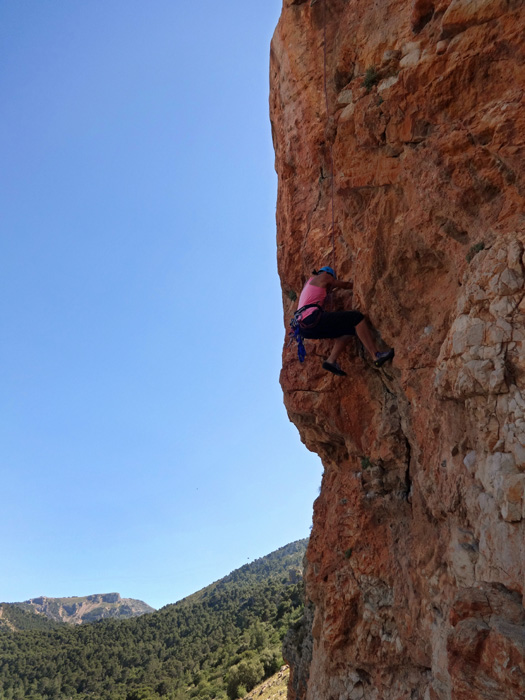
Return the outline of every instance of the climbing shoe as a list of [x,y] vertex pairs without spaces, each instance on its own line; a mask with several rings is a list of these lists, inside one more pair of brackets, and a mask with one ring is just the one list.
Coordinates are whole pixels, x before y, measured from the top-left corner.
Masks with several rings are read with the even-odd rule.
[[374,362],[374,366],[379,368],[386,362],[393,359],[395,353],[393,348],[384,352],[376,352],[376,358]]
[[323,369],[324,369],[335,374],[339,376],[347,376],[346,373],[340,367],[337,363],[330,363],[326,361],[325,360],[322,364]]

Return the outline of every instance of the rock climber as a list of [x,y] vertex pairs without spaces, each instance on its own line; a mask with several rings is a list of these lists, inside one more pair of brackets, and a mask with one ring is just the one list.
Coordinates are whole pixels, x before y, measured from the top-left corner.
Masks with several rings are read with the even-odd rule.
[[353,283],[337,279],[335,272],[332,267],[326,266],[314,272],[304,287],[299,298],[298,307],[295,318],[299,325],[301,337],[311,339],[336,339],[331,353],[321,366],[326,370],[340,376],[347,376],[337,362],[337,358],[348,344],[353,336],[357,335],[372,358],[376,367],[380,367],[394,357],[394,348],[381,352],[376,344],[371,327],[362,313],[358,311],[349,311],[329,312],[324,310],[323,306],[329,293],[335,288],[353,290]]

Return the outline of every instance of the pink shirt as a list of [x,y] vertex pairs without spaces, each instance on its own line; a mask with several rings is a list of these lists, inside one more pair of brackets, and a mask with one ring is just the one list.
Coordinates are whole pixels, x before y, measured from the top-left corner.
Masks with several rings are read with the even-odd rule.
[[[309,304],[317,304],[322,307],[327,295],[327,291],[325,287],[320,287],[310,284],[314,277],[311,277],[307,282],[304,287],[299,298],[298,309]],[[304,311],[301,315],[300,320],[305,318],[317,310],[313,307]]]

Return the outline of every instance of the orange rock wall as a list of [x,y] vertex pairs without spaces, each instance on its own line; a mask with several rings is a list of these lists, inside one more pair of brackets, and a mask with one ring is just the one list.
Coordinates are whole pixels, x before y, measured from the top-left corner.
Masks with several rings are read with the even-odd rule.
[[[286,325],[296,306],[293,300],[314,267],[333,263],[339,276],[355,280],[354,299],[345,290],[334,294],[334,308],[360,308],[397,353],[393,364],[378,372],[355,343],[341,360],[348,378],[333,377],[320,368],[331,347],[328,341],[306,341],[307,359],[301,367],[294,347],[284,346],[281,380],[286,408],[307,447],[321,455],[325,469],[307,556],[306,595],[314,604],[312,657],[302,683],[292,682],[290,695],[315,700],[484,700],[525,698],[525,611],[523,607],[525,543],[525,389],[524,44],[525,8],[514,0],[380,0],[286,0],[272,43],[270,108],[278,177],[277,244]],[[332,238],[332,187],[335,225]]]

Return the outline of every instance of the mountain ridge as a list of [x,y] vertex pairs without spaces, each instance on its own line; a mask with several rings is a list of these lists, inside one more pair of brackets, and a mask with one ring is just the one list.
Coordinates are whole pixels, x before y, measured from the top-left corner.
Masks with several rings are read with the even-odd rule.
[[156,610],[144,602],[136,599],[122,598],[119,593],[107,593],[105,594],[93,594],[85,596],[51,597],[41,596],[21,602],[9,603],[3,603],[2,606],[14,606],[27,612],[31,612],[38,615],[42,615],[55,622],[78,625],[109,618],[125,619],[150,613]]

